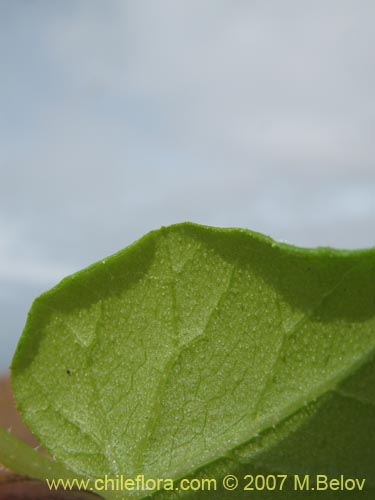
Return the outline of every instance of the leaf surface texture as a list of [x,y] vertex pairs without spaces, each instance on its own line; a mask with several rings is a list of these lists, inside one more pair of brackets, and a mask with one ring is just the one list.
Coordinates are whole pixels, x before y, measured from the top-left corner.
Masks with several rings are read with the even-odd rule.
[[[375,250],[345,251],[326,249],[307,250],[278,243],[248,230],[211,228],[185,223],[153,231],[128,248],[68,278],[34,302],[12,364],[13,389],[24,420],[53,457],[78,474],[89,477],[112,475],[181,478],[190,474],[219,477],[226,473],[265,470],[271,473],[354,474],[366,477],[367,491],[375,487],[373,471],[375,435],[375,380],[373,356],[375,347]],[[199,493],[160,493],[156,495],[194,497]],[[234,499],[232,492],[222,494]]]

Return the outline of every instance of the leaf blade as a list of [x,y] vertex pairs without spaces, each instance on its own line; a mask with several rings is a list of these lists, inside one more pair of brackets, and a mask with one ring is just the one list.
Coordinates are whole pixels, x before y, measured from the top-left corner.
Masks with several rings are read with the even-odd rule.
[[[351,252],[326,249],[304,250],[276,243],[269,239],[244,230],[221,230],[184,224],[154,231],[131,247],[67,280],[35,302],[13,363],[13,383],[18,403],[26,421],[50,452],[79,473],[93,476],[120,472],[132,477],[140,473],[155,477],[180,477],[226,456],[270,427],[278,425],[300,408],[326,394],[373,356],[375,346],[373,297],[375,293],[374,250]],[[57,442],[53,429],[60,426],[66,428],[63,441]],[[50,393],[57,396],[46,405]],[[61,360],[61,366],[54,365],[56,356]]]

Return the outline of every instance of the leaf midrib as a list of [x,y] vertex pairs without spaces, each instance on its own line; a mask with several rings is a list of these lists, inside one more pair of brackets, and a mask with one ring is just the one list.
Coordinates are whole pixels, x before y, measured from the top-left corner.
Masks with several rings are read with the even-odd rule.
[[270,429],[274,429],[285,420],[310,403],[319,401],[324,396],[331,391],[335,392],[338,385],[348,378],[362,366],[371,360],[375,354],[375,346],[364,355],[360,357],[347,368],[338,373],[327,382],[318,386],[315,390],[310,392],[302,398],[297,399],[294,403],[288,406],[281,412],[270,418],[266,418],[262,421],[262,425],[252,428],[252,436],[248,437],[248,431],[239,438],[237,443],[232,447],[224,452],[218,451],[193,470],[180,470],[167,473],[165,477],[171,477],[176,480],[194,472],[196,470],[201,469],[222,458],[226,457],[230,458],[234,451],[241,446],[245,445],[252,441],[257,434],[263,433]]
[[[304,393],[302,397],[298,398],[290,404],[282,408],[282,411],[274,413],[272,416],[260,419],[257,425],[249,429],[238,438],[233,446],[223,452],[221,445],[205,460],[194,468],[178,469],[165,472],[164,476],[176,480],[182,478],[219,460],[226,457],[230,457],[236,449],[252,441],[256,435],[276,427],[283,421],[294,414],[303,407],[312,402],[317,401],[329,392],[334,391],[337,386],[373,357],[375,353],[375,345],[365,353],[360,356],[345,367],[337,372],[329,379],[316,386],[309,393]],[[275,358],[273,368],[270,372],[271,375],[282,351],[286,339],[295,332],[297,328],[305,323],[324,303],[337,289],[342,283],[361,263],[358,263],[351,266],[348,270],[344,272],[333,286],[323,294],[319,301],[304,317],[300,319],[285,333]],[[230,283],[235,273],[235,267],[234,265],[229,274],[229,281],[225,291],[220,297],[218,303],[222,302],[223,297],[227,296],[230,287]],[[266,394],[269,383],[269,376],[259,396],[255,411]],[[246,414],[240,417],[233,425],[237,425],[242,420],[256,414],[253,409],[252,415]],[[204,337],[209,321],[205,326],[202,334],[192,340],[189,344]],[[163,381],[163,387],[167,387],[168,377],[168,373]],[[152,422],[154,428],[160,415],[158,414],[156,419]],[[217,309],[217,305],[213,310],[209,317],[210,319]],[[157,391],[157,398],[160,402],[160,393]],[[173,353],[172,359],[175,359],[177,353]],[[173,362],[168,362],[167,366],[173,365]],[[184,350],[188,346],[182,346]],[[228,431],[229,427],[223,433]]]

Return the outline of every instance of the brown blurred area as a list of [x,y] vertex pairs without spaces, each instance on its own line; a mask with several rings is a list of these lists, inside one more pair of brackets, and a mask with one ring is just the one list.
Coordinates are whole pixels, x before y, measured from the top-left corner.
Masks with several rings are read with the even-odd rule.
[[[51,492],[43,482],[15,474],[7,470],[0,463],[0,500],[45,500],[49,499],[72,500],[99,498],[95,495],[86,492],[62,491]],[[30,432],[23,423],[16,409],[15,403],[12,394],[9,376],[7,373],[0,376],[0,426],[8,430],[17,437],[33,447],[37,447],[38,443]],[[38,448],[41,453],[45,453],[44,452]]]
[[[0,375],[0,426],[8,430],[18,438],[34,447],[38,445],[37,441],[23,423],[16,409],[15,403],[12,394],[9,375],[7,374]],[[8,471],[0,464],[0,499],[2,498],[4,486],[4,483],[8,483],[16,481],[18,476]]]
[[10,383],[9,375],[0,376],[0,426],[9,430],[13,434],[20,439],[34,447],[38,445],[37,441],[23,423],[16,409],[15,403],[13,398]]

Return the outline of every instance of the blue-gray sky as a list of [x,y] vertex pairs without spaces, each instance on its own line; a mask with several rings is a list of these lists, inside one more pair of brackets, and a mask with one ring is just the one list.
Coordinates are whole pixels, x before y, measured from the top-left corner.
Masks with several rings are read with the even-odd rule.
[[189,220],[211,225],[247,227],[291,243],[306,246],[326,245],[351,248],[374,245],[375,197],[375,57],[375,4],[372,0],[288,1],[198,0],[116,1],[82,0],[65,2],[7,0],[0,2],[0,171],[0,300],[1,332],[0,369],[8,366],[32,299],[68,274],[126,246],[147,231],[171,223]]

